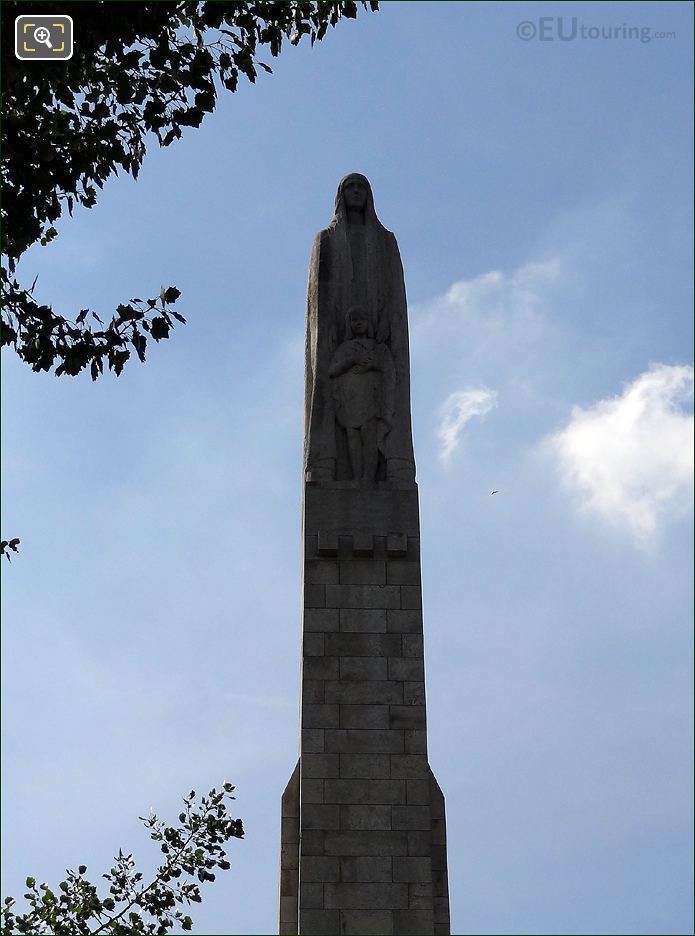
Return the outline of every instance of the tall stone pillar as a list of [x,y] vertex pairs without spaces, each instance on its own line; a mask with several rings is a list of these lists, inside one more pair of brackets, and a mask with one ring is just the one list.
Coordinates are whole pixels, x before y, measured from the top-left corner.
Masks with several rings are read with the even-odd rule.
[[367,179],[352,174],[340,182],[333,224],[316,238],[310,271],[307,331],[307,396],[305,440],[303,615],[300,758],[282,798],[282,836],[280,934],[449,934],[444,798],[428,764],[424,673],[419,520],[410,424],[407,318],[402,272],[395,239],[377,220]]

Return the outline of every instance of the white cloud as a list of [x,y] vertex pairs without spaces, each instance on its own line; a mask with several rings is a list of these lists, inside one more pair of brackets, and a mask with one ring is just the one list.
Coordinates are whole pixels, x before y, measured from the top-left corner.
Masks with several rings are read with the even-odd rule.
[[415,349],[432,341],[450,340],[457,334],[469,349],[474,344],[476,352],[510,346],[517,347],[520,340],[525,341],[538,337],[542,327],[546,289],[560,276],[561,266],[557,259],[528,263],[509,273],[493,270],[466,280],[457,281],[442,295],[426,303],[414,306],[411,312],[412,317]]
[[[514,383],[522,387],[525,395],[533,392],[535,372],[528,379],[520,364],[544,333],[549,311],[554,307],[552,296],[562,272],[561,263],[554,258],[525,263],[509,272],[494,270],[454,282],[445,293],[411,308],[413,381],[423,380],[414,406],[425,405],[428,411],[437,413],[438,458],[447,463],[460,443],[464,428],[472,417],[483,417],[496,405],[497,394],[485,386]],[[452,392],[450,388],[464,385],[465,389]]]
[[448,462],[459,443],[462,431],[467,422],[473,417],[477,416],[484,418],[487,413],[497,405],[496,401],[497,397],[496,393],[484,387],[453,392],[445,401],[441,408],[440,421],[437,434],[441,444],[440,449],[440,457],[443,461]]
[[693,393],[693,366],[654,365],[629,384],[620,396],[600,401],[585,410],[576,406],[566,427],[546,440],[545,446],[556,459],[563,483],[579,495],[582,508],[626,529],[644,544],[653,538],[661,524],[671,517],[685,513],[691,501],[693,474],[693,416],[682,408]]

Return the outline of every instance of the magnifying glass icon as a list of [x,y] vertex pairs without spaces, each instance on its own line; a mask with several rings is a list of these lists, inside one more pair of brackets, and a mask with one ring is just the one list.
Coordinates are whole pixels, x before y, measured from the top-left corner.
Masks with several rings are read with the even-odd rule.
[[50,38],[50,32],[48,28],[39,25],[34,31],[34,40],[38,43],[45,44],[51,51],[53,48]]

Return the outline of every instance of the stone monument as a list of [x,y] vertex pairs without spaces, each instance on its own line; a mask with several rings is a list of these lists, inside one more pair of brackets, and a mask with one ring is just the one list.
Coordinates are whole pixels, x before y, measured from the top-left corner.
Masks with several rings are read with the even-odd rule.
[[418,502],[411,429],[408,325],[404,278],[396,239],[376,217],[370,184],[364,176],[352,173],[339,182],[333,222],[316,237],[310,262],[307,305],[303,525],[304,548],[300,758],[282,797],[280,934],[449,934],[449,915],[444,797],[428,764],[425,703]]

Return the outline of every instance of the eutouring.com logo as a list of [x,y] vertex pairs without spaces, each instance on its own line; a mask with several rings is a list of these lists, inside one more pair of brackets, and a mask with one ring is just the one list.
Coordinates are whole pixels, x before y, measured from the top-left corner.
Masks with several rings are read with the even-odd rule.
[[596,26],[580,23],[577,17],[552,17],[547,16],[532,20],[523,20],[516,25],[516,37],[525,41],[560,41],[569,42],[578,40],[635,41],[647,44],[653,40],[676,39],[675,31],[659,31],[650,26],[640,26],[625,24]]

